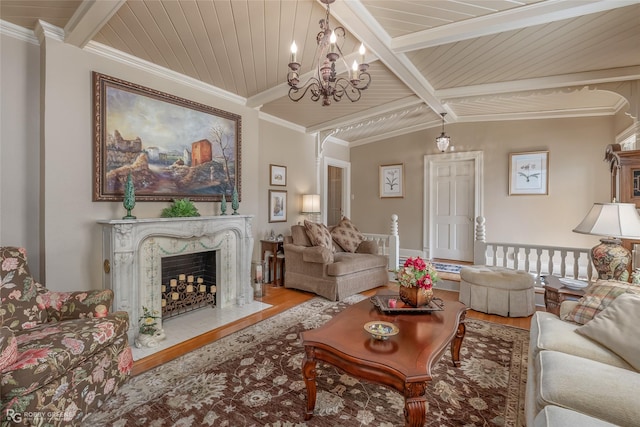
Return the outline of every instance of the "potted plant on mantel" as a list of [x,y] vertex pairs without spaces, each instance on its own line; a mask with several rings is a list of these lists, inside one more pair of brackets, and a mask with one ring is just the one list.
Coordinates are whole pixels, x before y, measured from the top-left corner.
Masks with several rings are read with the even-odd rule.
[[430,262],[426,262],[420,257],[411,257],[407,259],[402,267],[396,271],[396,279],[399,284],[399,294],[400,298],[404,303],[413,307],[420,307],[429,304],[433,298],[433,286],[439,279],[435,268]]
[[201,215],[199,213],[192,201],[187,198],[181,199],[175,199],[171,205],[167,208],[162,210],[161,217],[165,218],[178,217],[196,217]]

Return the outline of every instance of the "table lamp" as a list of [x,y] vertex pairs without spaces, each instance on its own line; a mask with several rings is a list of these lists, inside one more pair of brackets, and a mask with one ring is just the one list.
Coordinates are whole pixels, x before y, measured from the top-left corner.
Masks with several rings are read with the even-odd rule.
[[629,276],[628,267],[631,262],[631,254],[629,250],[621,246],[621,238],[640,239],[640,216],[637,211],[634,203],[613,203],[595,203],[584,219],[573,231],[578,233],[594,235],[607,236],[599,240],[602,242],[591,249],[591,258],[600,279],[609,279],[627,281]]
[[320,194],[306,194],[302,196],[302,209],[301,213],[308,215],[310,220],[314,220],[316,215],[318,215],[321,213],[320,208]]

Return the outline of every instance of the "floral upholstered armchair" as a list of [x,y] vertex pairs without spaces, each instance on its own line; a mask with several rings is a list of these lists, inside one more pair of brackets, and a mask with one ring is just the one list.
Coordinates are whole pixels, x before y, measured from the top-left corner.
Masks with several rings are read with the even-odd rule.
[[95,408],[101,405],[129,376],[133,362],[127,336],[128,316],[126,312],[109,313],[113,297],[112,290],[73,292],[52,292],[32,278],[27,263],[26,250],[15,247],[0,247],[0,415],[1,425],[77,425]]

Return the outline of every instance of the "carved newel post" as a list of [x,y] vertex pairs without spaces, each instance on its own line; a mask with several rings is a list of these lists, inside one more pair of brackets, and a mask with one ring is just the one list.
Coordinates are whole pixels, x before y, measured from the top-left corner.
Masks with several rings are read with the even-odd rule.
[[134,186],[131,172],[129,172],[125,185],[124,192],[123,206],[127,211],[127,215],[121,219],[136,219],[136,217],[131,215],[131,211],[135,205],[135,190]]

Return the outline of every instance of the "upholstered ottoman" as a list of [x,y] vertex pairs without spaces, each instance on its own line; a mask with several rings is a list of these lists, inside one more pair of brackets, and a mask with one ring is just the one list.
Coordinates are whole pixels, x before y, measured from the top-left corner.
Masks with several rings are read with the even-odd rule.
[[533,276],[526,272],[497,266],[472,265],[463,267],[460,272],[460,285],[459,300],[470,308],[474,310],[490,314],[496,314],[507,317],[525,317],[531,315],[535,312],[535,301],[534,280]]

